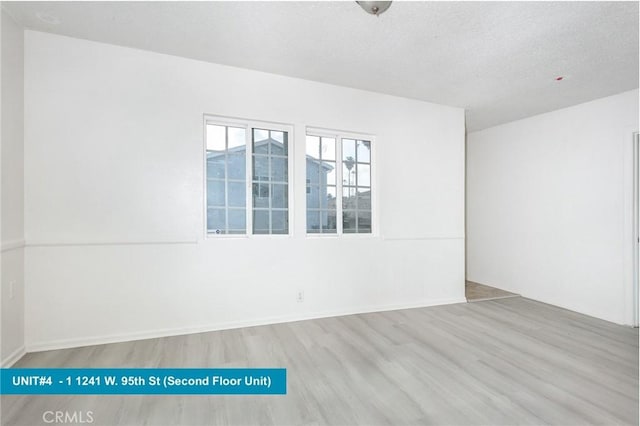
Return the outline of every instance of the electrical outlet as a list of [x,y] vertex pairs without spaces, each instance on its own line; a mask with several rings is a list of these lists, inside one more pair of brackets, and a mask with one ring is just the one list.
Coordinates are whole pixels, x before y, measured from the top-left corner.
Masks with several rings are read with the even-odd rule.
[[300,291],[297,292],[297,297],[296,299],[298,303],[302,303],[304,300],[304,292],[300,290]]
[[15,280],[11,280],[9,284],[9,299],[14,299],[14,289],[16,282]]

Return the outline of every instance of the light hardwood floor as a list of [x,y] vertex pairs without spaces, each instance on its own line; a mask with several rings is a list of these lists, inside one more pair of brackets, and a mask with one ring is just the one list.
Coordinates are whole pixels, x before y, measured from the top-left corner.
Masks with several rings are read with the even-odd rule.
[[530,424],[580,425],[591,424],[638,424],[638,331],[523,298],[517,297],[490,301],[340,317],[30,354],[26,355],[15,367],[286,367],[288,371],[288,395],[280,396],[2,396],[2,425],[41,425],[44,410],[92,411],[96,425],[325,425],[404,425],[507,425]]
[[472,302],[481,301],[511,297],[517,297],[518,294],[513,293],[493,287],[477,283],[470,281],[466,281],[465,286],[465,296],[468,302]]

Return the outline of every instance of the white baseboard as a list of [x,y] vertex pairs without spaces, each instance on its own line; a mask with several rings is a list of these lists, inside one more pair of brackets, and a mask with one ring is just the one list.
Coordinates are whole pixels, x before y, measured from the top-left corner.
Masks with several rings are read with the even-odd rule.
[[460,303],[467,303],[465,297],[459,298],[431,299],[420,302],[362,307],[350,310],[341,310],[289,315],[259,319],[193,326],[161,329],[139,332],[60,340],[28,343],[26,352],[35,352],[114,343],[182,335],[233,329],[282,323],[341,316],[396,310],[419,308]]
[[26,354],[25,346],[21,346],[8,356],[4,359],[2,360],[0,364],[1,368],[10,368],[14,364]]

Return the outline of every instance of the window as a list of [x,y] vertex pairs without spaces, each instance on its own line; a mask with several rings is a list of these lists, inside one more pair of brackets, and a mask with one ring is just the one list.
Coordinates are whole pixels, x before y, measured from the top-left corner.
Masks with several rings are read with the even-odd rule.
[[207,119],[205,123],[206,131],[206,217],[208,234],[247,234],[250,229],[252,234],[289,234],[289,146],[288,141],[290,130],[279,126],[237,121],[230,123]]
[[342,187],[343,233],[371,233],[371,141],[351,139],[342,139]]
[[246,129],[235,127],[207,124],[207,143],[207,231],[217,234],[246,234]]
[[288,234],[288,132],[253,128],[252,133],[252,143],[253,195],[253,234]]
[[345,137],[339,135],[329,136],[316,132],[309,131],[306,140],[307,217],[307,234],[372,234],[371,173],[371,140]]
[[336,138],[308,135],[306,143],[307,214],[307,233],[337,233],[337,203],[336,158]]

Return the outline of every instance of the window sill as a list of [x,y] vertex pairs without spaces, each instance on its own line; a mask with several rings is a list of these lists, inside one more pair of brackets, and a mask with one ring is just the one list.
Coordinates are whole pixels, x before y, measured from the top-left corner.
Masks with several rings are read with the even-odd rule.
[[324,238],[333,239],[345,239],[343,238],[352,239],[364,239],[379,238],[378,234],[370,233],[366,234],[362,233],[344,234],[312,234],[306,233],[304,238],[313,239],[326,239]]
[[265,238],[275,238],[280,239],[287,238],[291,238],[293,234],[205,234],[205,240],[228,239],[251,239],[256,238],[260,239]]

